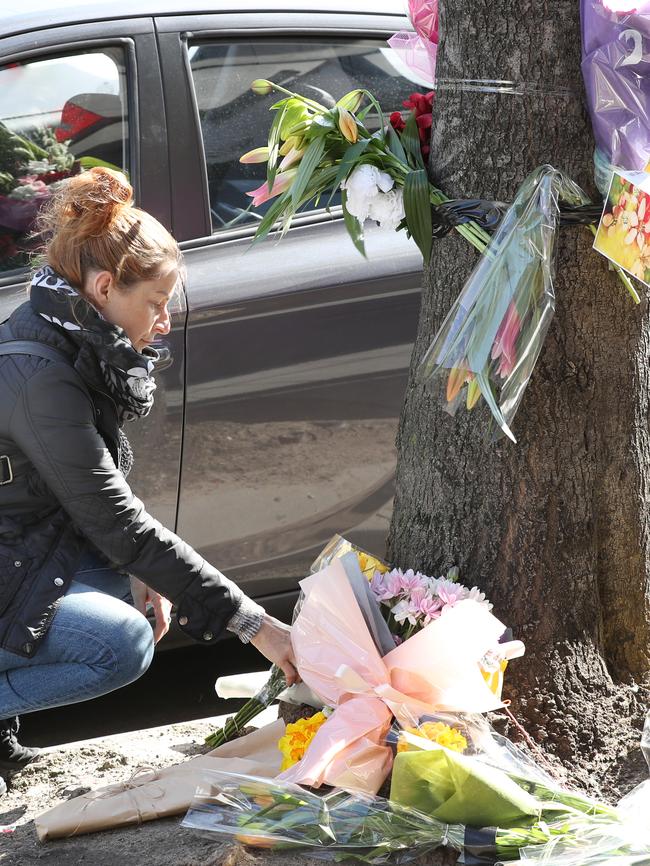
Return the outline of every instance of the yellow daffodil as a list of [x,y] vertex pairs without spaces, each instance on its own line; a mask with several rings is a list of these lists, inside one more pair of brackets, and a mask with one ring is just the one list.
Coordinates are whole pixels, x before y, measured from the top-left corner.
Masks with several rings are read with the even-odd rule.
[[[458,730],[441,722],[425,722],[418,727],[408,728],[405,730],[412,735],[428,739],[448,749],[462,753],[467,749],[467,740]],[[400,736],[397,745],[397,753],[414,749],[414,747]]]
[[318,712],[310,718],[301,719],[294,723],[287,724],[284,736],[279,739],[278,747],[283,756],[281,771],[288,769],[301,760],[317,731],[326,720],[326,716],[322,712]]
[[360,550],[356,549],[355,551],[362,573],[370,580],[376,570],[384,574],[390,570],[388,566],[380,560],[375,557]]

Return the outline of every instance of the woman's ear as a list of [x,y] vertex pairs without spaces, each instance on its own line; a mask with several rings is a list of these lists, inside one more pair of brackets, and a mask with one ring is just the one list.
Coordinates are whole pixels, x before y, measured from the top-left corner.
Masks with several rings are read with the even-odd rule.
[[108,304],[111,291],[114,289],[114,282],[112,274],[107,271],[89,271],[86,276],[84,287],[84,293],[87,298],[97,309],[102,310]]

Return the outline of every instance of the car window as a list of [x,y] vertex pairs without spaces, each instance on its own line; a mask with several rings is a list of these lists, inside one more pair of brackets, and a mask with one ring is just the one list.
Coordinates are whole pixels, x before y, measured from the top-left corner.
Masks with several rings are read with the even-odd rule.
[[251,200],[244,193],[258,187],[265,177],[266,165],[241,165],[238,160],[245,152],[265,144],[272,117],[268,109],[279,97],[276,93],[262,98],[250,90],[251,82],[259,78],[269,79],[289,89],[311,97],[326,105],[332,105],[344,94],[356,88],[365,88],[374,93],[386,113],[401,109],[403,102],[414,89],[423,92],[427,89],[413,80],[383,40],[361,39],[335,42],[303,39],[299,42],[278,39],[237,42],[227,41],[199,42],[189,45],[189,55],[205,151],[213,231],[218,232],[237,219],[239,224],[258,221],[265,206],[256,208],[256,213],[244,213]]
[[31,255],[39,244],[34,232],[38,211],[63,179],[98,164],[105,164],[127,171],[128,135],[126,97],[126,74],[123,51],[117,47],[25,61],[0,66],[0,273],[29,266]]

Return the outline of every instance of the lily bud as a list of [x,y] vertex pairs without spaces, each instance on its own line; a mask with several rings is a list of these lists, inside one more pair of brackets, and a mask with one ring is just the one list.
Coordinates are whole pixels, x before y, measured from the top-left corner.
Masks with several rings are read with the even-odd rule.
[[273,84],[269,81],[265,79],[257,79],[252,82],[251,86],[251,90],[258,95],[263,96],[267,95],[271,93],[273,89]]
[[279,149],[279,154],[282,156],[286,156],[291,150],[296,149],[300,149],[302,142],[302,138],[299,136],[295,136],[291,135],[293,136],[289,136]]
[[353,113],[355,113],[359,108],[365,95],[363,90],[359,89],[355,89],[346,94],[336,103],[339,108],[343,108]]
[[269,158],[269,148],[265,146],[254,149],[244,154],[239,158],[239,162],[243,164],[254,164],[267,162]]
[[306,149],[307,148],[292,148],[284,157],[277,168],[281,173],[301,159]]
[[481,396],[481,390],[477,378],[472,378],[468,386],[466,400],[466,405],[468,410],[473,409]]
[[351,143],[355,143],[358,139],[358,128],[355,120],[352,114],[345,108],[339,108],[338,128],[346,140]]

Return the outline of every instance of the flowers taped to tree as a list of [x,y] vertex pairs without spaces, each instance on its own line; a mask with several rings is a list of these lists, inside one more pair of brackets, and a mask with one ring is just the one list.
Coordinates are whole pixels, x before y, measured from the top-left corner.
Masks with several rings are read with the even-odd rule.
[[587,198],[580,188],[551,166],[544,166],[531,173],[522,185],[514,202],[509,208],[494,237],[433,340],[420,365],[418,377],[437,393],[443,388],[443,406],[452,415],[458,410],[465,385],[471,390],[464,397],[469,409],[477,402],[479,392],[493,416],[498,432],[516,441],[510,427],[542,347],[555,307],[553,276],[557,225],[559,221],[559,201],[563,200],[575,207],[587,203]]

